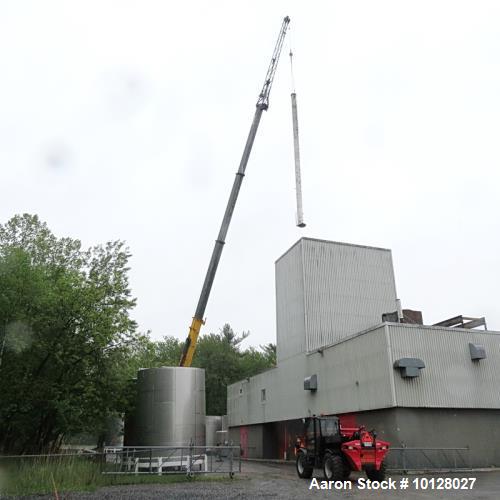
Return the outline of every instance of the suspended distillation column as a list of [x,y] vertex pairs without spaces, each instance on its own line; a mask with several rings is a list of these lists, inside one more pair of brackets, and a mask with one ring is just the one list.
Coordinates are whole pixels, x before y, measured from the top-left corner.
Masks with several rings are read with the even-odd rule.
[[136,445],[145,446],[187,446],[191,443],[197,446],[205,446],[205,370],[198,368],[174,367],[162,367],[139,370],[137,384]]
[[296,94],[294,86],[293,69],[292,59],[293,55],[292,51],[290,49],[290,58],[292,78],[292,91],[291,95],[292,111],[293,136],[294,142],[295,179],[296,181],[296,194],[297,212],[296,217],[297,219],[296,223],[298,227],[302,228],[306,226],[304,222],[302,202],[301,174],[300,167],[300,154],[299,141],[298,124],[297,103]]

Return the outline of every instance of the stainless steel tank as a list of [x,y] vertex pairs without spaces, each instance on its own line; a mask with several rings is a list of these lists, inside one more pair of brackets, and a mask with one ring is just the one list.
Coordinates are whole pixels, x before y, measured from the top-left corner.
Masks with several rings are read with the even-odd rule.
[[206,446],[215,446],[218,444],[217,439],[217,431],[222,430],[222,416],[206,416]]
[[137,434],[137,445],[146,446],[186,446],[190,444],[201,446],[205,446],[205,370],[198,368],[172,367],[141,369],[138,373],[137,390],[138,394],[136,418]]

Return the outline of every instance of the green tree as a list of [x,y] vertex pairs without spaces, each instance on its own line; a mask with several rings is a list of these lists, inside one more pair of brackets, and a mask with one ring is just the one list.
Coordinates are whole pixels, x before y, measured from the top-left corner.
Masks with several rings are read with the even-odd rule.
[[277,353],[276,348],[276,344],[270,343],[263,345],[260,346],[263,352],[264,357],[268,366],[276,366],[276,359]]
[[257,374],[271,367],[275,364],[269,355],[252,347],[241,349],[241,343],[249,336],[249,332],[244,332],[240,335],[235,334],[229,324],[225,324],[219,333],[200,336],[193,365],[206,369],[206,411],[208,415],[222,415],[227,413],[227,386],[240,380]]
[[128,346],[138,342],[135,322],[128,316],[135,303],[129,289],[127,264],[130,254],[122,241],[116,241],[83,250],[80,241],[67,238],[56,238],[37,215],[17,215],[0,228],[0,450],[11,452],[43,451],[57,448],[65,435],[101,428],[108,415],[115,411],[123,397],[123,382],[116,368],[116,360],[126,352]]
[[[227,413],[227,386],[237,381],[254,375],[272,367],[276,365],[276,346],[272,344],[267,344],[259,349],[252,347],[242,349],[241,343],[250,335],[247,331],[237,335],[229,324],[225,324],[219,332],[201,335],[198,340],[193,366],[205,369],[206,393],[206,411],[208,415],[222,415]],[[144,336],[139,343],[128,349],[126,362],[122,361],[121,365],[124,369],[122,379],[132,379],[139,368],[148,368],[164,366],[177,366],[181,355],[182,343],[174,337],[165,337],[160,341],[151,341],[148,336]],[[122,391],[130,396],[124,407],[129,412],[133,412],[135,391],[132,383],[127,391]]]
[[116,385],[121,387],[117,390],[116,410],[120,413],[130,413],[134,411],[136,402],[136,379],[138,370],[142,368],[151,368],[165,366],[177,366],[181,355],[181,349],[182,345],[179,340],[170,336],[166,336],[162,341],[154,341],[149,338],[150,332],[148,332],[144,335],[138,336],[135,342],[128,344],[119,350],[115,350],[112,361],[113,367],[111,371],[114,373],[117,379]]

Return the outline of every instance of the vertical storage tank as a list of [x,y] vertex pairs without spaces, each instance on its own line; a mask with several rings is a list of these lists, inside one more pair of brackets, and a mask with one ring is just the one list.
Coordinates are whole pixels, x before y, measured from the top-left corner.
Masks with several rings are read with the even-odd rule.
[[209,447],[215,446],[219,444],[217,440],[217,431],[222,430],[222,416],[206,416],[206,446],[211,446]]
[[190,444],[201,446],[205,446],[205,370],[198,368],[174,367],[161,367],[159,368],[143,369],[138,372],[137,389],[137,409],[136,413],[137,445],[146,446],[186,446]]

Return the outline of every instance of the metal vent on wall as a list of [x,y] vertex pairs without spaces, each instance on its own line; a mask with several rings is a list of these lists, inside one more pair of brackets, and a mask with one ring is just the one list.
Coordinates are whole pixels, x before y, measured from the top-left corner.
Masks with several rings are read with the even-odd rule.
[[315,374],[308,377],[307,376],[304,380],[304,390],[315,391],[317,390],[317,375]]
[[402,378],[412,378],[419,377],[421,369],[425,368],[425,364],[421,359],[417,358],[402,358],[395,361],[394,364],[394,368],[399,369]]
[[471,360],[477,360],[484,359],[488,356],[486,356],[485,346],[481,344],[471,343],[469,343],[469,348]]

